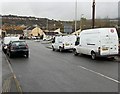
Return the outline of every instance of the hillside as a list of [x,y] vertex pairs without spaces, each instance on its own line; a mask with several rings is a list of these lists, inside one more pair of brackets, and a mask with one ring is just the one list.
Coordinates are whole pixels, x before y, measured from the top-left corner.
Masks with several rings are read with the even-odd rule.
[[[41,29],[46,30],[46,29],[50,30],[54,30],[58,28],[61,28],[61,32],[65,31],[64,30],[64,24],[66,24],[66,23],[72,26],[73,33],[74,31],[74,27],[75,27],[74,25],[75,21],[62,21],[58,20],[58,21],[53,19],[51,20],[47,18],[40,18],[34,17],[28,16],[30,17],[25,16],[9,15],[1,15],[2,19],[2,29],[5,30],[11,30],[9,29],[16,30],[22,30],[29,26],[38,25]],[[96,19],[95,24],[96,26],[94,27],[114,27],[118,24],[117,20],[113,19]],[[81,21],[82,22],[78,21],[77,22],[77,31],[80,27],[80,25],[81,23],[81,27],[82,29],[86,29],[91,28],[92,24],[92,21],[90,19],[82,18]]]

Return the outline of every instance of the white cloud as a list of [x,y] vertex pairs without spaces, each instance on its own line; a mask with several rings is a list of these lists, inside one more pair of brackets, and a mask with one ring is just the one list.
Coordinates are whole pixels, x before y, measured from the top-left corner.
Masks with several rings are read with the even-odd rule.
[[[71,0],[69,1],[74,1],[74,2],[68,2],[65,0],[67,2],[36,2],[36,0],[33,1],[35,2],[22,2],[23,1],[21,0],[21,2],[6,2],[2,2],[2,14],[10,14],[21,15],[28,16],[43,17],[52,19],[63,20],[74,20],[75,18],[75,2],[76,0]],[[103,18],[107,17],[107,16],[111,18],[116,17],[117,17],[118,13],[118,8],[117,4],[119,3],[115,2],[99,2],[99,0],[96,0],[96,17]],[[92,4],[92,0],[91,1],[91,2],[82,2],[83,0],[79,0],[79,2],[77,4],[77,19],[80,20],[81,16],[81,14],[84,14],[84,17],[89,18],[91,18],[92,8]],[[114,1],[118,1],[116,0],[111,0]],[[88,1],[89,0],[84,0],[86,1]],[[48,1],[48,0],[44,0],[47,1]],[[58,0],[60,1],[62,0]],[[52,0],[49,0],[50,1]]]

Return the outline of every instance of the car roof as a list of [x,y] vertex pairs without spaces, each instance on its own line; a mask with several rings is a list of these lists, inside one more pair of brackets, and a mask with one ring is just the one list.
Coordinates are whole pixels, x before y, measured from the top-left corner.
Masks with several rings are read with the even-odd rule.
[[18,40],[16,41],[11,41],[14,42],[26,42],[23,40]]

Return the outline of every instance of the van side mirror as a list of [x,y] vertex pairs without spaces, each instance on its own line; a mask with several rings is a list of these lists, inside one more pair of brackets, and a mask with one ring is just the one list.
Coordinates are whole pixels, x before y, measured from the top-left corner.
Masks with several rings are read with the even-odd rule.
[[79,42],[77,40],[75,43],[75,46],[79,45]]
[[75,44],[75,46],[79,45],[80,37],[77,37]]
[[1,44],[3,44],[3,41],[1,41]]
[[55,38],[53,38],[52,43],[55,43]]

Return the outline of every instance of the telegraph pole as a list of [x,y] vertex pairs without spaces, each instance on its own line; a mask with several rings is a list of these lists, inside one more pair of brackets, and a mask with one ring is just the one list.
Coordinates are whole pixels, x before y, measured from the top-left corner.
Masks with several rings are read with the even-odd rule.
[[92,11],[92,28],[96,27],[95,26],[95,0],[93,0]]

